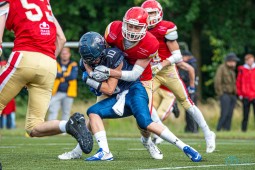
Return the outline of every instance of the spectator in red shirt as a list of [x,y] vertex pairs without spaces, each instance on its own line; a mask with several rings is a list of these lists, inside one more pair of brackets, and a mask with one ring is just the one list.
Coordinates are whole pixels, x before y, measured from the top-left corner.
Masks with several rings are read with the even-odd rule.
[[245,57],[245,64],[241,66],[238,67],[238,74],[236,84],[237,90],[237,94],[242,101],[243,103],[243,113],[242,130],[244,133],[247,129],[247,125],[249,116],[250,107],[251,103],[253,106],[254,116],[255,114],[255,67],[254,56],[251,54],[247,54]]
[[3,109],[2,114],[0,117],[0,128],[4,128],[5,122],[4,124],[4,119],[6,116],[6,128],[9,129],[14,128],[15,126],[15,117],[14,119],[15,115],[16,107],[15,100],[13,99],[6,105],[7,106]]

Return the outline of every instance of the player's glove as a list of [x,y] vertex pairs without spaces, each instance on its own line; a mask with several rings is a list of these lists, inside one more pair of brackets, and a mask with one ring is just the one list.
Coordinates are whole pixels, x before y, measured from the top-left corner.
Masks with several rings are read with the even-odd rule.
[[94,79],[100,82],[104,81],[108,79],[110,75],[110,68],[109,68],[105,66],[101,65],[99,66],[98,66],[95,68],[93,73],[92,76]]
[[196,89],[195,88],[195,87],[190,86],[186,89],[188,89],[188,93],[190,94],[194,94]]
[[0,58],[2,54],[2,46],[0,46]]
[[153,76],[154,75],[155,75],[163,68],[161,64],[162,63],[158,63],[156,64],[152,64],[151,67]]

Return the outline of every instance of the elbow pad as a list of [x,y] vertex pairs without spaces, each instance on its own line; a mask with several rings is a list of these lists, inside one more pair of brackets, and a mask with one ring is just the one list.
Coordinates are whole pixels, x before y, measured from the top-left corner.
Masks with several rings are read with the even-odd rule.
[[165,35],[165,37],[168,41],[169,40],[173,41],[178,39],[178,35],[177,31],[173,31]]
[[126,81],[130,82],[133,81],[137,80],[141,75],[143,73],[144,69],[144,68],[138,65],[134,65],[133,69],[130,71],[122,71],[122,74],[120,79]]
[[182,56],[180,50],[176,50],[171,52],[173,54],[171,56],[167,58],[168,62],[169,60],[171,64],[179,63],[179,62],[183,61]]

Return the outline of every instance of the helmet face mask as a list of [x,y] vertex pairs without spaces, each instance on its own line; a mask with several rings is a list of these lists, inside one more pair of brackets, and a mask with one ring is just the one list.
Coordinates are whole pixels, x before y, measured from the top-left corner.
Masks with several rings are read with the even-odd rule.
[[89,33],[85,33],[81,38],[79,42],[79,52],[85,63],[91,66],[95,66],[99,64],[101,60],[101,59],[104,55],[104,51],[106,48],[106,44],[104,39],[99,33],[93,32],[87,32]]
[[127,11],[123,19],[122,32],[123,37],[129,41],[135,42],[138,41],[142,40],[145,37],[147,29],[148,21],[148,14],[145,10],[140,7],[133,7]]
[[149,22],[148,26],[150,27],[154,26],[160,22],[161,20],[162,22],[163,16],[163,12],[162,7],[159,2],[158,2],[154,0],[149,0],[145,1],[142,5],[142,9],[143,7],[149,14]]

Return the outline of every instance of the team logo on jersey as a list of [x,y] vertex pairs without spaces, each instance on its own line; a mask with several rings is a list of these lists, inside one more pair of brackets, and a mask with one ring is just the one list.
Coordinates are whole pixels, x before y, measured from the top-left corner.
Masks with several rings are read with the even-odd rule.
[[42,35],[50,35],[50,28],[49,24],[45,23],[47,22],[42,22],[39,26],[41,34]]

